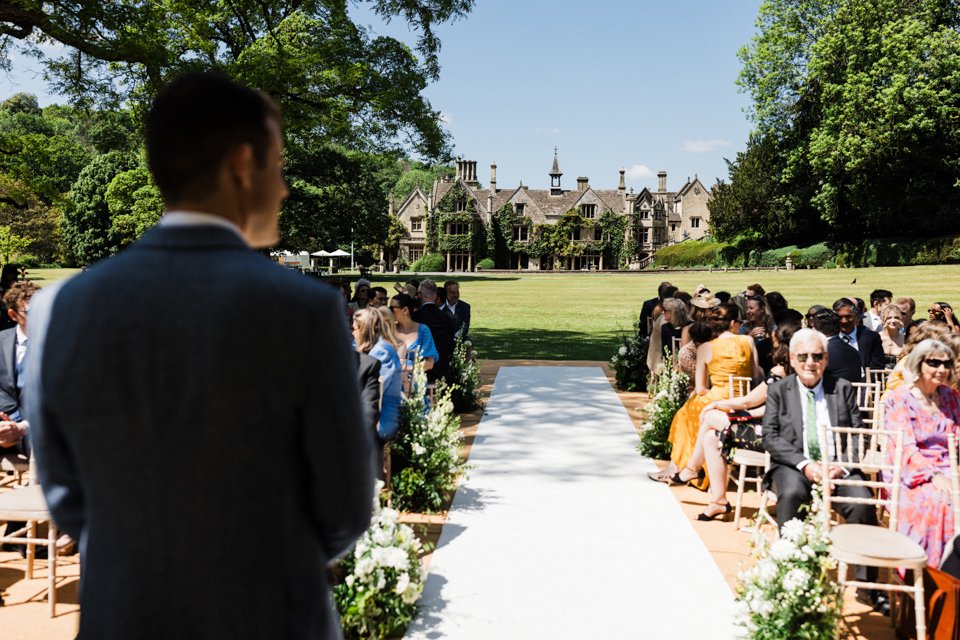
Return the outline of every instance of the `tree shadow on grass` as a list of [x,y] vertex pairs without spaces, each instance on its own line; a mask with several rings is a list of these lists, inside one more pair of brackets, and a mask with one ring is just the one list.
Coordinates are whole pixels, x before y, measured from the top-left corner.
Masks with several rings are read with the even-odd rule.
[[474,348],[478,350],[482,359],[576,360],[605,361],[610,359],[618,347],[619,330],[589,333],[572,331],[543,329],[523,329],[515,328],[493,329],[473,328],[471,332]]

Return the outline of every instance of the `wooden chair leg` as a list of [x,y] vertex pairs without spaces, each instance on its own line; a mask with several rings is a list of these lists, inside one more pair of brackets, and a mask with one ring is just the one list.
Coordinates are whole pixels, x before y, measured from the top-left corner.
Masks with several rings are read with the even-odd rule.
[[915,604],[917,639],[926,639],[925,612],[923,570],[919,569],[914,571],[914,589],[913,593]]
[[48,599],[50,610],[50,617],[55,617],[56,613],[56,586],[57,552],[56,545],[58,538],[57,528],[53,522],[49,522],[47,549],[48,547]]
[[[34,576],[35,549],[35,545],[31,544],[26,544],[25,546],[27,563],[26,574],[27,579],[32,580]],[[28,529],[27,536],[32,539],[36,538],[36,522],[32,521],[28,523]]]
[[735,508],[734,521],[738,530],[742,530],[740,526],[740,522],[744,490],[746,478],[747,465],[741,463],[739,467],[737,485],[737,494]]

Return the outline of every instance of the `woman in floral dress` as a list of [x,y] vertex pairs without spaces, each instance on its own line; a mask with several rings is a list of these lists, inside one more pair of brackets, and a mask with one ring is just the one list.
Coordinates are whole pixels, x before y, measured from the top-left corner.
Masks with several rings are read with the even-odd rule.
[[[960,421],[960,395],[950,385],[954,367],[954,352],[946,343],[935,339],[928,339],[919,343],[904,361],[905,378],[912,378],[913,382],[906,383],[889,393],[884,403],[885,428],[904,430],[904,440],[898,522],[898,530],[921,545],[927,553],[928,565],[938,567],[946,544],[955,534],[951,502],[950,464],[947,441],[948,433],[957,434]],[[891,438],[886,451],[886,464],[892,464],[895,448]]]

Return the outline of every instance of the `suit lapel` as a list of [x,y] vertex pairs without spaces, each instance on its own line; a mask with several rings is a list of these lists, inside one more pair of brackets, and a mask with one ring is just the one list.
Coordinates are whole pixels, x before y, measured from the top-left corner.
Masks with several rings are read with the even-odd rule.
[[0,379],[0,384],[11,389],[16,389],[16,330],[15,328],[0,335],[0,361],[6,364],[0,372],[2,379]]
[[787,378],[783,381],[784,388],[786,416],[793,418],[786,421],[795,431],[797,441],[802,443],[803,437],[803,409],[799,398],[798,385],[799,383],[795,375]]

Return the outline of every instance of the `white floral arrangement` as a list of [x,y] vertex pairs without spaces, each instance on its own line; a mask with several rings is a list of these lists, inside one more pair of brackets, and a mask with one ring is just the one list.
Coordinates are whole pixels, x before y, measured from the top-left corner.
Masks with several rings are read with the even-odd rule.
[[621,331],[619,338],[620,344],[616,352],[611,358],[610,363],[614,370],[616,387],[623,391],[641,391],[646,390],[647,376],[648,372],[646,364],[647,356],[648,338],[641,337],[639,320],[634,323],[632,332]]
[[641,439],[637,449],[644,455],[654,459],[667,459],[670,455],[672,446],[668,441],[670,426],[674,416],[687,400],[689,379],[685,373],[675,370],[673,364],[676,357],[666,352],[657,375],[651,375],[648,387],[650,398],[643,408],[644,420],[641,424]]
[[480,367],[476,359],[479,352],[472,349],[473,343],[469,340],[463,341],[458,338],[451,358],[451,378],[454,382],[455,387],[452,395],[455,410],[459,412],[469,411],[480,405]]
[[[353,551],[340,561],[339,569],[345,577],[334,588],[334,598],[340,612],[342,629],[347,637],[378,639],[401,635],[415,614],[417,601],[422,591],[424,578],[420,561],[421,544],[410,527],[399,522],[397,510],[379,507],[379,498],[375,498],[371,525],[358,541]],[[382,483],[378,483],[378,494]]]
[[831,575],[837,564],[829,555],[829,540],[825,525],[819,514],[822,504],[819,494],[815,489],[810,511],[805,520],[794,519],[784,524],[777,541],[771,541],[758,526],[751,543],[753,566],[740,573],[736,599],[735,620],[742,638],[757,640],[801,639],[806,640],[835,640],[841,613],[841,589]]
[[[459,418],[454,412],[452,396],[455,386],[438,385],[431,406],[428,405],[422,393],[412,393],[402,402],[400,430],[392,448],[395,466],[391,490],[393,503],[402,510],[413,512],[436,512],[441,508],[447,494],[456,488],[457,480],[466,466],[459,454],[462,438]],[[419,358],[413,372],[413,389],[425,389],[427,380]]]

